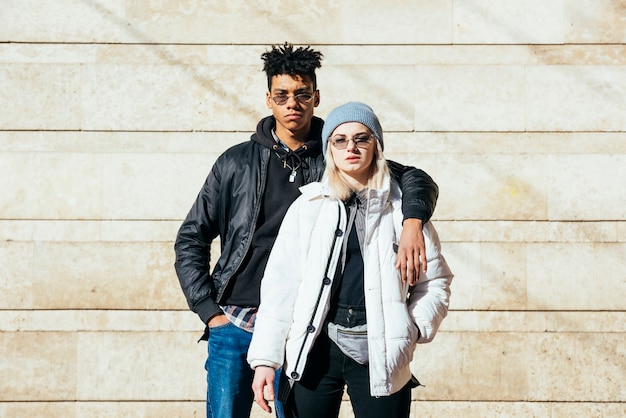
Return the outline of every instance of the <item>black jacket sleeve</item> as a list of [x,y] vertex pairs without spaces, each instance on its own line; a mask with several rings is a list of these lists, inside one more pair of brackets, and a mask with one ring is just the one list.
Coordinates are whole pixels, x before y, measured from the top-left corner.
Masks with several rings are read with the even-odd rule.
[[402,191],[402,209],[404,219],[413,218],[421,219],[425,223],[429,221],[434,212],[438,196],[438,187],[431,177],[427,173],[420,169],[413,167],[405,166],[396,162],[388,160],[387,162],[392,176],[398,183]]
[[216,164],[207,178],[193,205],[178,231],[174,247],[176,256],[175,263],[175,269],[182,289],[190,309],[199,315],[200,319],[206,324],[210,318],[221,311],[215,300],[215,287],[210,271],[210,247],[213,240],[217,237],[219,232],[218,222],[218,213],[220,186],[218,164]]

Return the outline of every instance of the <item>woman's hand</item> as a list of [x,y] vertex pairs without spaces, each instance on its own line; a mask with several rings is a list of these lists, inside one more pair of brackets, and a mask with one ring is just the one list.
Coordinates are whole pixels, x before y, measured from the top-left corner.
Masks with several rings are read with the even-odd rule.
[[274,383],[276,371],[273,368],[265,366],[257,366],[255,369],[254,380],[253,378],[252,389],[253,389],[255,402],[266,412],[271,413],[272,410],[264,396],[265,387],[267,386],[267,390],[268,400],[274,400]]

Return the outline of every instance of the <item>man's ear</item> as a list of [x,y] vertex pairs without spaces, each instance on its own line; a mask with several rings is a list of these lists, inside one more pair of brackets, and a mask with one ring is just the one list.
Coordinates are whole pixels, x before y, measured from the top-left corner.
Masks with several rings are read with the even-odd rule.
[[266,94],[266,104],[267,108],[271,109],[272,108],[271,101],[271,96],[269,91],[267,91]]
[[320,94],[318,89],[314,94],[314,107],[317,107],[319,105],[320,101]]

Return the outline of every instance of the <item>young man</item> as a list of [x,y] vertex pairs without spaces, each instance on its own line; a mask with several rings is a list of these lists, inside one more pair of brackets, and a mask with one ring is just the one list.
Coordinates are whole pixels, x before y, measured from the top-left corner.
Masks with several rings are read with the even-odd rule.
[[[203,187],[178,232],[175,245],[176,259],[175,268],[190,309],[197,314],[206,326],[202,339],[208,339],[207,378],[207,417],[249,417],[253,396],[251,385],[254,374],[245,360],[251,339],[256,311],[259,305],[260,283],[272,247],[282,220],[289,206],[300,194],[299,187],[320,179],[324,169],[324,156],[321,150],[322,120],[314,116],[314,108],[319,105],[320,94],[317,88],[315,70],[321,67],[322,54],[308,47],[295,48],[288,43],[261,54],[269,86],[265,101],[273,115],[260,120],[250,141],[233,146],[221,155],[212,168]],[[389,162],[392,175],[398,179],[403,192],[403,212],[405,221],[398,251],[398,265],[404,279],[413,284],[420,264],[425,269],[426,263],[422,225],[428,221],[434,210],[438,192],[437,186],[427,174],[420,170]],[[221,253],[211,273],[209,269],[211,241],[220,236]]]

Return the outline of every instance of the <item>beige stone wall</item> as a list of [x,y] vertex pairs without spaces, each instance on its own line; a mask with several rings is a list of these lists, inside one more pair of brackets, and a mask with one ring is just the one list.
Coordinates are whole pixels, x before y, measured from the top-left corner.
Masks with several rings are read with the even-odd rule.
[[[173,241],[178,227],[216,157],[228,146],[246,140],[258,119],[268,113],[264,103],[265,82],[259,56],[272,43],[312,44],[326,55],[319,77],[322,101],[317,114],[323,117],[335,106],[348,100],[362,100],[374,106],[386,131],[386,152],[391,158],[423,168],[435,178],[441,190],[435,221],[455,276],[450,314],[434,342],[417,348],[413,370],[425,386],[413,391],[415,417],[617,417],[626,415],[626,221],[626,3],[622,0],[540,0],[242,1],[163,0],[159,1],[1,0],[0,17],[0,417],[186,417],[203,416],[205,343],[196,344],[203,324],[188,311],[173,270]],[[341,416],[351,416],[347,401]],[[255,409],[254,417],[268,416]]]

